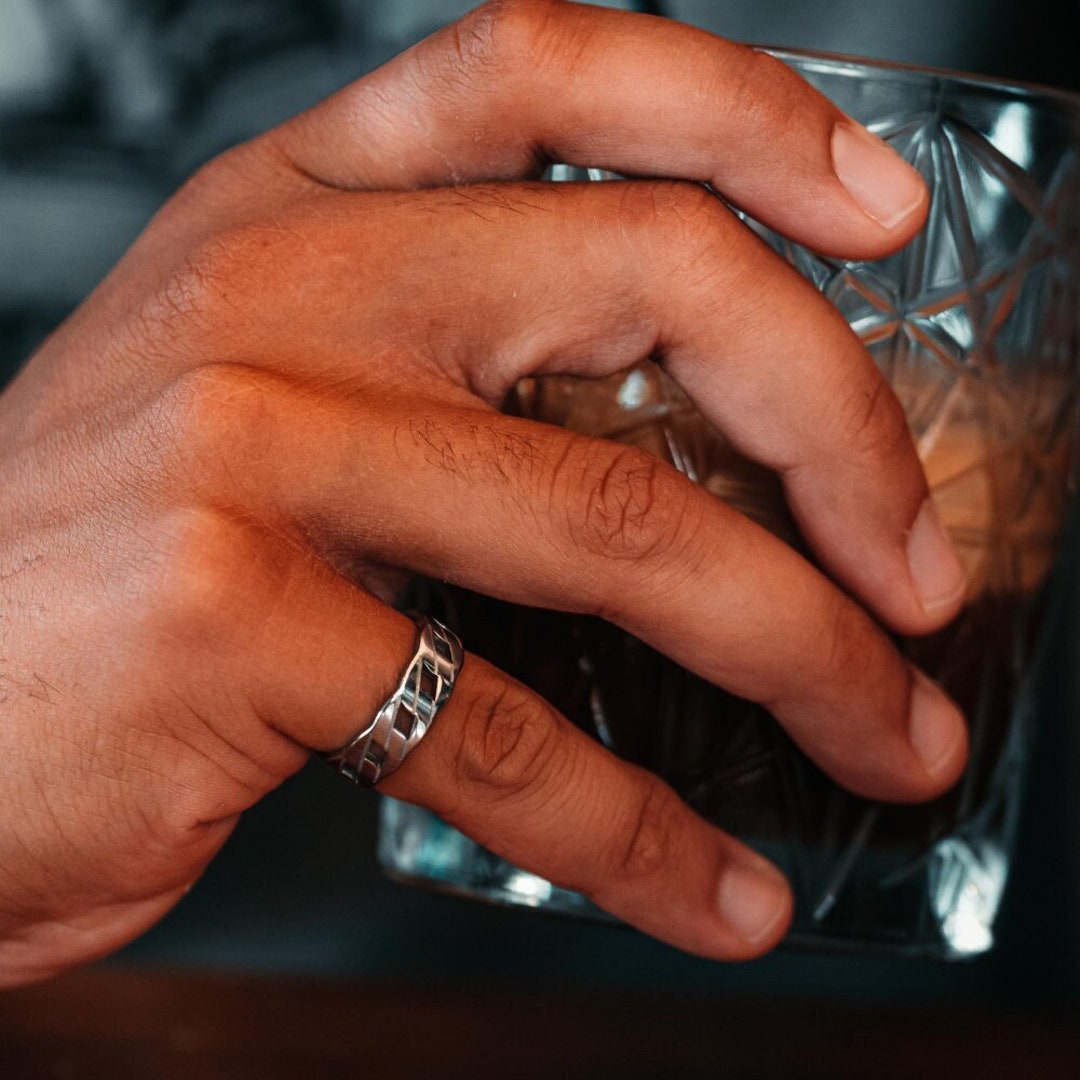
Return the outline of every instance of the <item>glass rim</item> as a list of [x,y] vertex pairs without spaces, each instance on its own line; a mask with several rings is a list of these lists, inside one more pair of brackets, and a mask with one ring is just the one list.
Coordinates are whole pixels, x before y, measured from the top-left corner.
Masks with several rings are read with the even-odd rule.
[[1012,79],[934,66],[797,47],[751,43],[750,47],[801,67],[815,68],[824,74],[870,73],[903,78],[914,78],[921,82],[935,82],[951,84],[959,89],[993,93],[1003,98],[1023,99],[1036,106],[1043,105],[1067,109],[1080,118],[1080,92],[1033,81]]

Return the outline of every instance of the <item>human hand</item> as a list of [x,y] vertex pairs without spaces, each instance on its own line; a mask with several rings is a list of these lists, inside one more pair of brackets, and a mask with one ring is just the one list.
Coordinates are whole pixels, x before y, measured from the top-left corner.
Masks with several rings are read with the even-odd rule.
[[[914,801],[943,791],[962,769],[967,743],[958,710],[901,659],[876,621],[908,634],[942,626],[961,602],[963,575],[939,527],[899,406],[845,322],[808,284],[764,247],[700,181],[792,239],[831,254],[872,258],[902,245],[922,223],[927,197],[917,177],[774,59],[675,23],[539,0],[487,5],[306,114],[210,163],[167,205],[108,279],[43,347],[0,401],[0,701],[0,787],[8,819],[0,838],[0,982],[28,981],[116,949],[158,919],[196,879],[244,810],[301,766],[309,751],[340,747],[387,698],[411,649],[414,625],[388,604],[400,571],[427,574],[508,600],[603,615],[729,691],[764,703],[812,758],[840,782],[865,796]],[[583,893],[640,929],[706,957],[747,958],[775,945],[791,917],[784,880],[747,849],[695,816],[657,779],[612,757],[527,690],[472,655],[431,732],[381,790],[427,806],[505,858]],[[635,451],[500,414],[497,405],[520,376],[562,372],[601,377],[653,354],[739,449],[780,473],[794,515],[824,572],[659,461]],[[533,181],[548,159],[591,164],[640,178],[626,183],[547,185]]]

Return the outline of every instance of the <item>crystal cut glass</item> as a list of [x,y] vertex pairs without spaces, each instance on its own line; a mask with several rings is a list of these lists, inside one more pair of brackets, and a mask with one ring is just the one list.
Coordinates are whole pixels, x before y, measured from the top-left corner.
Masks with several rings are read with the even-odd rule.
[[[958,958],[988,950],[1010,863],[1029,744],[1038,718],[1034,691],[1064,593],[1053,569],[1073,489],[1080,322],[1080,100],[1066,94],[878,63],[777,50],[777,54],[846,111],[886,140],[927,179],[933,197],[926,226],[904,250],[876,262],[825,259],[747,220],[747,224],[830,299],[858,334],[902,402],[942,518],[957,546],[971,582],[963,612],[946,629],[923,639],[898,639],[899,647],[951,693],[970,720],[972,752],[969,767],[955,789],[928,805],[898,806],[869,802],[840,789],[803,755],[764,709],[707,684],[628,635],[594,619],[518,608],[428,584],[423,603],[459,630],[468,647],[529,684],[616,753],[660,773],[695,810],[772,858],[792,880],[798,908],[789,943],[816,947]],[[647,449],[794,545],[802,546],[774,475],[737,454],[656,365],[648,361],[604,381],[546,377],[521,383],[510,406],[524,415]],[[498,902],[603,917],[586,899],[499,860],[422,809],[383,800],[379,856],[390,875]]]

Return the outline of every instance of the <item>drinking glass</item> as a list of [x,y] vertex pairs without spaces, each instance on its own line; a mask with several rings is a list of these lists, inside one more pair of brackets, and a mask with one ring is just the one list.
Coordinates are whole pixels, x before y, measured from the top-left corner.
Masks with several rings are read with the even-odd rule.
[[[988,950],[1012,855],[1029,748],[1040,717],[1036,689],[1068,592],[1056,564],[1073,488],[1080,316],[1080,97],[1051,90],[884,63],[795,51],[771,50],[848,113],[883,138],[925,177],[932,196],[927,224],[907,247],[884,259],[862,262],[825,258],[746,219],[746,223],[807,278],[845,315],[903,404],[939,512],[965,564],[970,585],[963,610],[948,627],[926,638],[897,638],[898,646],[958,700],[971,726],[971,762],[956,788],[929,804],[899,807],[861,799],[842,790],[805,757],[764,709],[707,684],[617,628],[585,617],[527,610],[429,584],[422,603],[459,629],[468,646],[533,687],[617,754],[657,771],[697,811],[774,860],[790,878],[797,898],[791,945],[958,959]],[[773,474],[738,455],[655,364],[645,363],[603,381],[552,377],[523,381],[509,406],[530,417],[648,449],[796,546],[801,544]],[[503,903],[604,918],[586,899],[502,861],[424,810],[385,799],[381,809],[379,855],[386,872],[398,879]]]

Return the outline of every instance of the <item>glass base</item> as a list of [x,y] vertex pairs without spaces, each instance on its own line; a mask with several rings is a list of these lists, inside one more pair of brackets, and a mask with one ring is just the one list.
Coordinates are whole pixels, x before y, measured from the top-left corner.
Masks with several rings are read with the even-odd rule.
[[611,922],[615,920],[580,894],[552,884],[542,877],[519,869],[489,852],[425,809],[383,797],[380,805],[379,859],[383,870],[395,880],[502,906],[534,908],[557,914],[585,917]]
[[[852,887],[851,870],[830,861],[834,886],[825,888],[813,904],[802,904],[783,948],[817,952],[875,954],[954,960],[973,959],[993,947],[992,927],[1006,882],[1008,861],[1004,847],[985,837],[970,843],[953,836],[941,842],[920,866],[904,868],[883,857],[862,864],[875,879],[872,891],[878,894],[871,911],[854,909],[837,886]],[[555,885],[492,854],[425,809],[383,797],[380,809],[379,860],[387,875],[397,881],[499,906],[524,908],[612,925],[624,925],[580,894]],[[761,852],[784,866],[783,852],[759,845]],[[853,882],[865,896],[867,881]],[[800,881],[792,880],[798,895]]]

